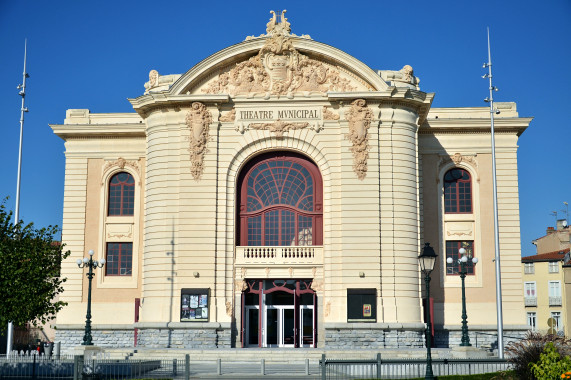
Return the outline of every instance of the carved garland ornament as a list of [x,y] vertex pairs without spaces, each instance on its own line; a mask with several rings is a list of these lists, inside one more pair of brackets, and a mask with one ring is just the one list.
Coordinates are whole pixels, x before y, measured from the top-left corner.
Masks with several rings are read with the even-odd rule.
[[284,122],[279,119],[272,123],[250,123],[249,128],[261,130],[268,130],[273,133],[275,133],[277,138],[279,139],[283,138],[283,134],[291,130],[303,129],[309,126],[309,122],[301,122],[297,123],[291,122]]
[[204,156],[207,151],[206,147],[209,137],[209,125],[212,121],[212,116],[203,103],[195,102],[191,106],[191,110],[187,113],[185,121],[190,130],[190,134],[189,138],[190,142],[189,148],[191,161],[191,173],[196,180],[199,180],[203,171],[203,162]]
[[363,99],[357,99],[351,103],[351,108],[345,112],[345,117],[349,124],[349,133],[345,137],[350,140],[352,144],[351,150],[353,154],[354,160],[353,168],[359,179],[362,180],[365,178],[367,170],[368,150],[369,150],[368,141],[368,136],[367,132],[373,118],[373,113],[366,105],[366,101]]
[[[475,170],[477,178],[476,178],[478,182],[479,180],[478,163],[476,159],[476,155],[468,155],[464,156],[460,153],[456,153],[451,156],[445,156],[441,157],[438,166],[438,172],[440,172],[443,167],[451,163],[457,166],[461,163],[467,164],[473,167]],[[436,182],[438,183],[440,179],[438,177]]]
[[286,95],[292,99],[295,92],[320,92],[337,91],[346,92],[355,90],[348,79],[341,78],[338,68],[323,63],[309,58],[296,50],[291,40],[290,25],[282,11],[280,23],[276,23],[275,12],[274,16],[267,26],[267,40],[256,56],[238,64],[228,72],[221,73],[215,81],[211,83],[201,91],[210,94],[228,93],[233,96],[240,94],[264,94],[266,99],[273,95]]
[[120,169],[124,169],[126,166],[131,168],[137,172],[137,174],[141,174],[139,172],[139,167],[137,162],[135,161],[128,161],[121,157],[119,157],[116,161],[108,162],[105,166],[103,170],[103,172],[105,172],[111,168],[115,167],[119,167]]

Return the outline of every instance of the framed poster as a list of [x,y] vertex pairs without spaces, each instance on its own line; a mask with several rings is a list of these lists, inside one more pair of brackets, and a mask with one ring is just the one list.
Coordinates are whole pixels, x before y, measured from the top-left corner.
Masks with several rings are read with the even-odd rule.
[[209,318],[209,311],[210,289],[205,288],[203,289],[194,289],[186,288],[181,290],[181,307],[180,322],[208,322]]
[[376,322],[376,289],[347,289],[347,322]]

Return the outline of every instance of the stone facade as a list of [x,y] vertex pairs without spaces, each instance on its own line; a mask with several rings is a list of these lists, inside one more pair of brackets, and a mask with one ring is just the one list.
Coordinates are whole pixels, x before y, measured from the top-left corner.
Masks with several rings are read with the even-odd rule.
[[[109,258],[111,246],[125,245],[130,248],[129,265],[114,273],[97,270],[93,281],[92,310],[94,325],[141,326],[140,345],[158,347],[170,344],[180,347],[304,346],[341,347],[368,344],[373,347],[418,347],[422,345],[423,288],[417,258],[425,242],[430,242],[439,255],[431,280],[435,324],[446,325],[461,318],[460,280],[446,265],[448,242],[470,241],[479,264],[466,280],[469,317],[489,327],[496,325],[494,293],[492,190],[489,109],[483,107],[431,108],[434,93],[422,91],[410,65],[400,70],[373,70],[354,57],[323,43],[292,34],[284,12],[269,22],[265,34],[221,50],[182,74],[162,75],[152,70],[143,94],[130,100],[134,113],[96,114],[86,109],[67,111],[65,122],[51,127],[65,141],[66,161],[62,239],[72,253],[61,266],[67,280],[61,300],[69,304],[57,315],[58,339],[71,340],[73,326],[81,326],[87,302],[87,280],[74,262],[92,248],[96,258]],[[501,112],[496,119],[500,238],[502,243],[503,308],[507,329],[524,325],[520,266],[517,141],[532,119],[519,117],[515,103],[496,103]],[[270,226],[262,234],[248,208],[246,177],[257,163],[270,164],[275,156],[310,173],[304,178],[316,203],[299,214],[312,221],[304,228],[302,219],[272,218],[270,209],[289,216],[283,203],[271,203],[263,220]],[[463,169],[471,179],[472,213],[444,213],[444,176],[453,169]],[[131,178],[133,211],[126,215],[110,215],[111,180],[121,174]],[[278,305],[271,304],[272,290],[296,298]],[[279,236],[282,243],[253,244],[255,236]],[[116,345],[132,344],[130,340],[117,338]],[[286,240],[286,225],[296,229]],[[194,290],[201,298],[187,298]],[[204,323],[223,327],[202,328]]]

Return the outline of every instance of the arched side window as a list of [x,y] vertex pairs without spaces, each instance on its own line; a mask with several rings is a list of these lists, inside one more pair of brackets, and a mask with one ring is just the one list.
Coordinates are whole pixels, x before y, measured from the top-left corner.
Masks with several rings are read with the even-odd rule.
[[126,172],[121,172],[114,175],[109,182],[108,216],[133,216],[134,211],[135,182],[132,175]]
[[445,213],[472,213],[472,187],[470,174],[466,170],[458,168],[454,168],[445,173],[444,179],[444,201]]
[[250,162],[242,172],[239,185],[240,193],[240,202],[239,215],[240,223],[239,240],[241,246],[306,246],[322,244],[322,223],[323,219],[322,202],[322,187],[321,176],[316,165],[300,155],[282,153],[264,155]]

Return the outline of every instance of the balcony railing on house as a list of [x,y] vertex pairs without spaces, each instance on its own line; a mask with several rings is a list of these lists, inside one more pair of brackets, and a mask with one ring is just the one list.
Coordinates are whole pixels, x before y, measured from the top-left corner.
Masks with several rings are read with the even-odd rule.
[[323,246],[236,246],[236,265],[252,264],[269,265],[267,264],[306,265],[317,265],[322,263],[323,253]]
[[524,297],[525,305],[526,306],[537,306],[537,297]]
[[551,297],[550,295],[549,300],[549,306],[561,306],[562,304],[562,298],[560,297]]

